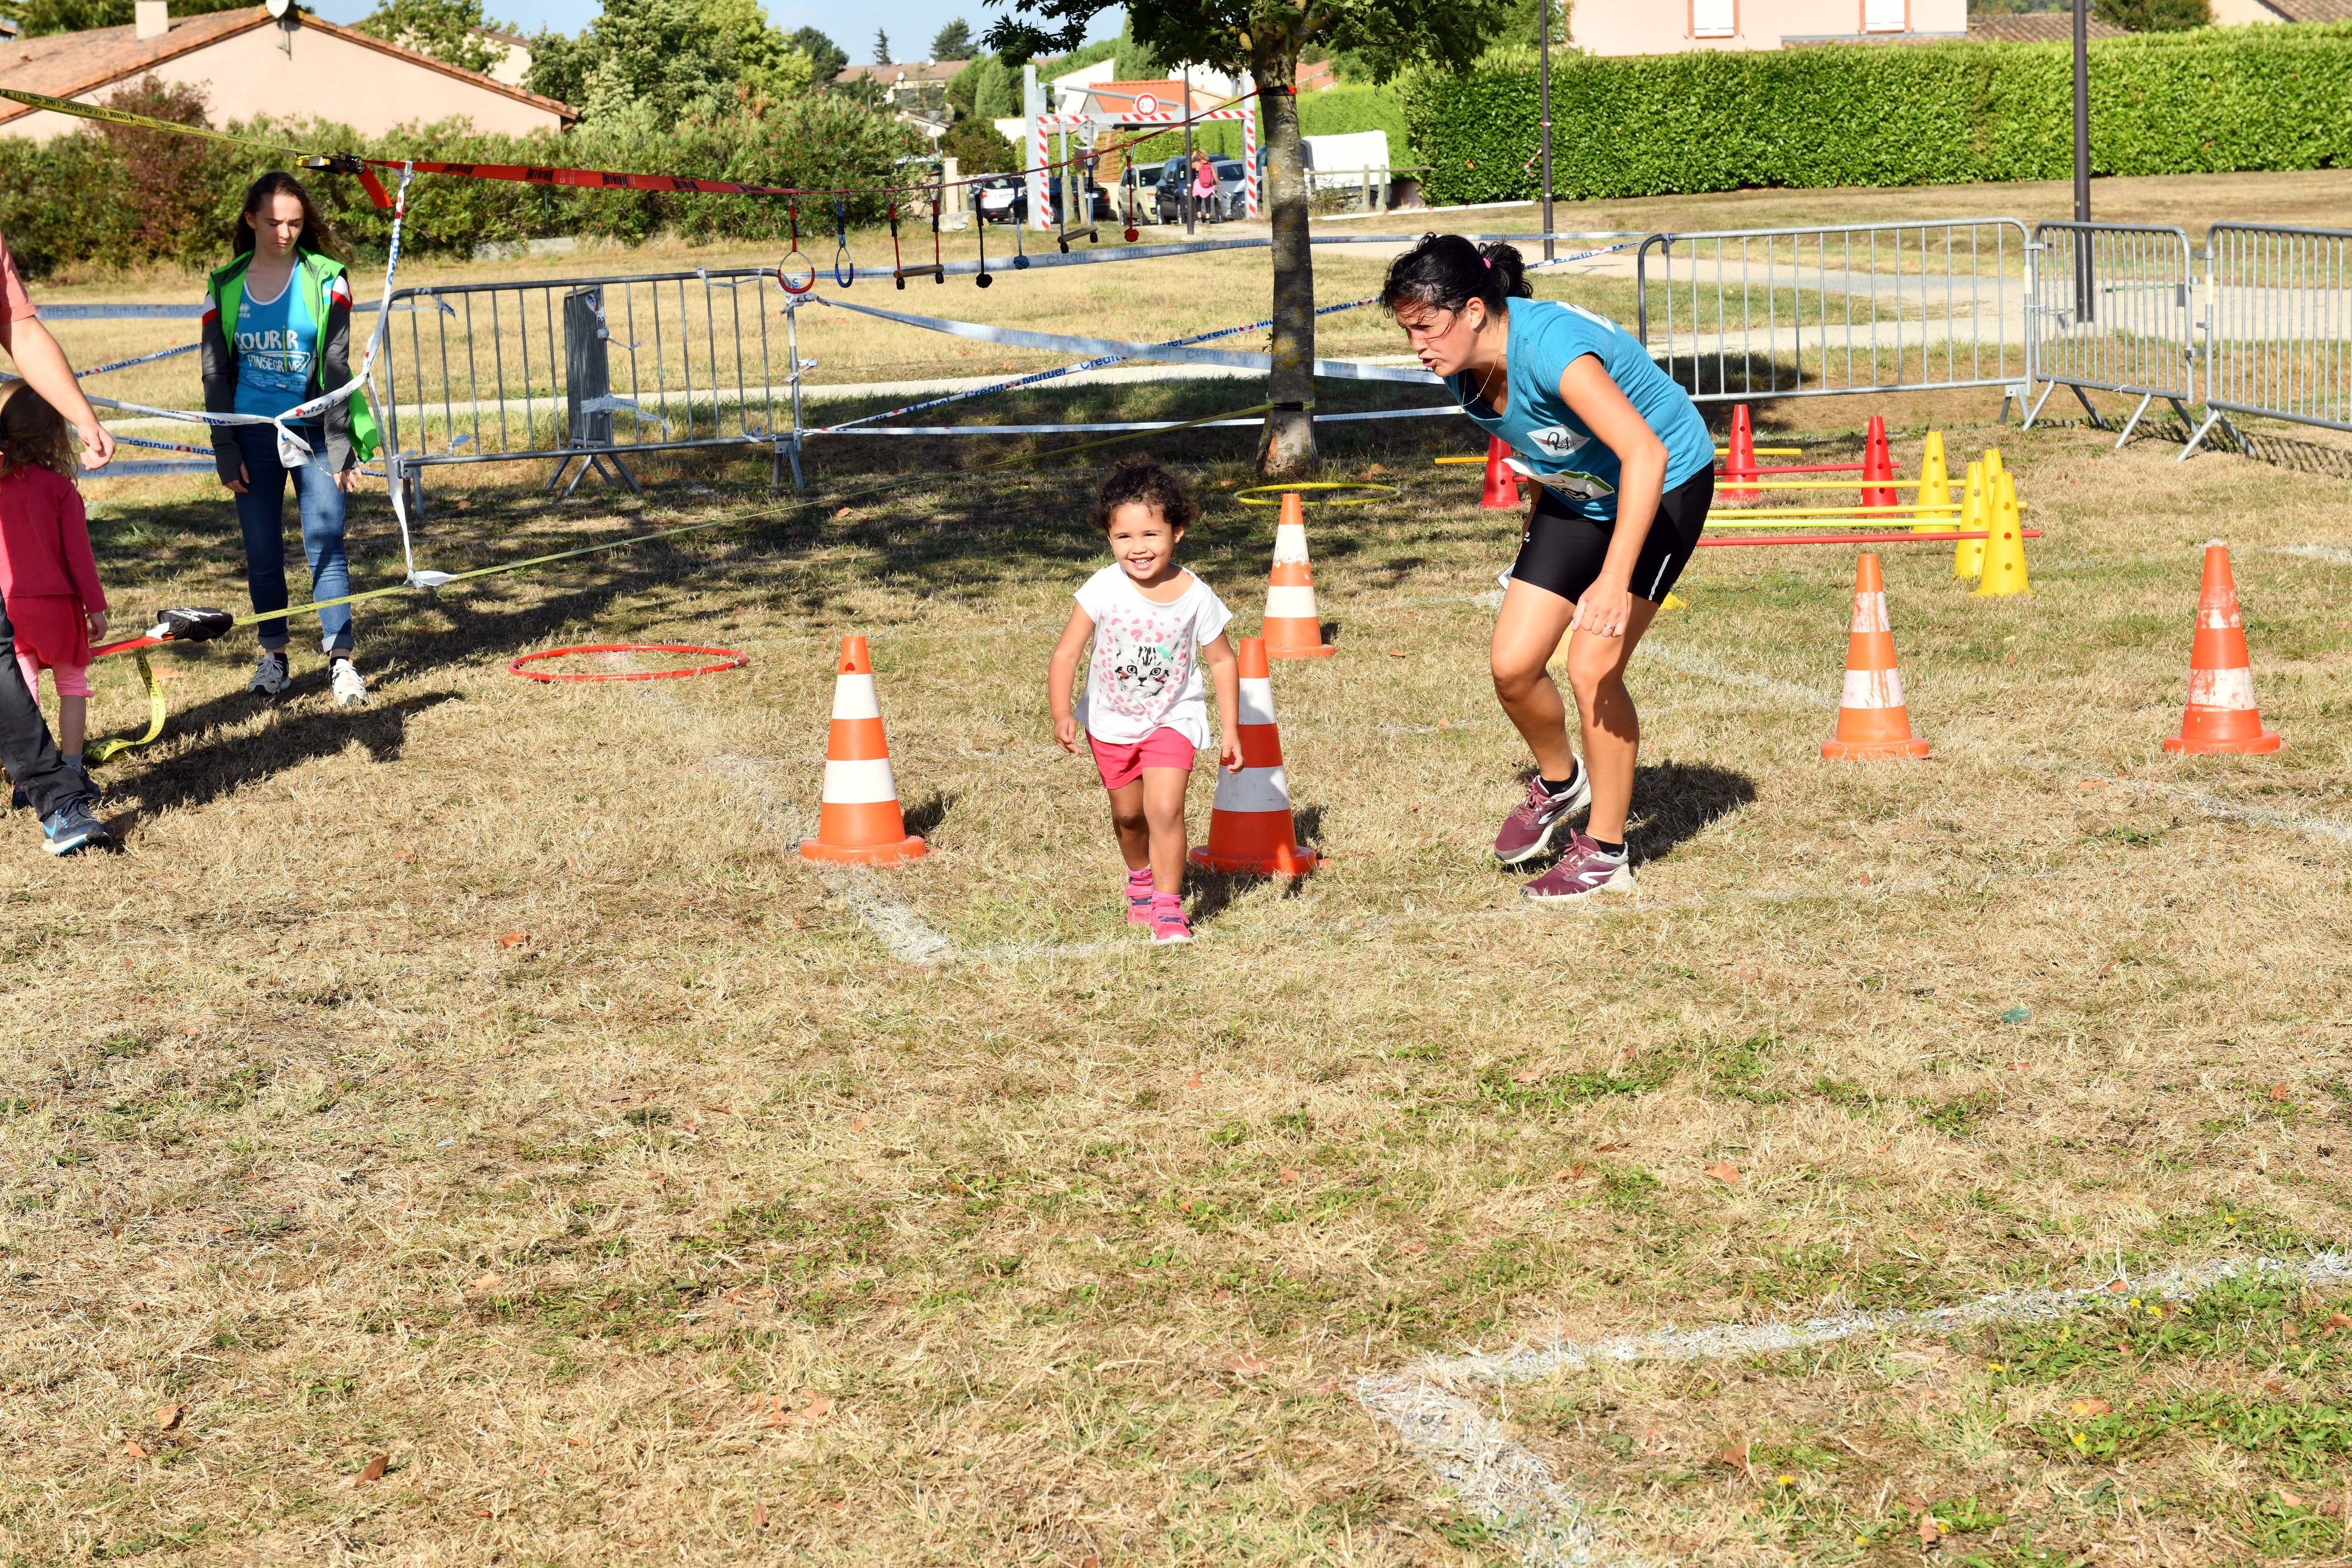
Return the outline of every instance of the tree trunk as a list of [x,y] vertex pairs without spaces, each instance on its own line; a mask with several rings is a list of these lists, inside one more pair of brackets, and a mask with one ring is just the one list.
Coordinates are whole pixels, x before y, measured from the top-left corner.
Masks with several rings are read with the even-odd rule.
[[1311,471],[1318,462],[1311,413],[1314,399],[1315,302],[1307,183],[1295,89],[1296,47],[1277,36],[1254,47],[1252,63],[1268,163],[1263,199],[1271,221],[1273,273],[1271,364],[1267,386],[1268,400],[1275,405],[1267,416],[1257,457],[1261,476],[1273,479]]

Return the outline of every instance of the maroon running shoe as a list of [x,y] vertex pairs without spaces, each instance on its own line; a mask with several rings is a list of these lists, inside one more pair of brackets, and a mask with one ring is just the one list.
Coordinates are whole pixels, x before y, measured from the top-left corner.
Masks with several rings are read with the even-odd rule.
[[1598,893],[1634,894],[1638,889],[1625,854],[1605,855],[1590,837],[1572,831],[1568,847],[1556,866],[1520,889],[1522,897],[1538,901],[1570,901]]
[[1589,771],[1580,763],[1574,779],[1564,792],[1555,796],[1546,790],[1539,776],[1529,781],[1526,796],[1507,819],[1495,840],[1494,853],[1504,866],[1515,866],[1544,854],[1570,816],[1591,805]]

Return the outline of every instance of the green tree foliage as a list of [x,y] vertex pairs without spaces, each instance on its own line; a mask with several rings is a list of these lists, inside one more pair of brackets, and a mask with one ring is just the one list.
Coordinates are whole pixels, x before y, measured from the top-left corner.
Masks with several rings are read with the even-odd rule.
[[886,30],[877,27],[874,42],[874,64],[891,64],[889,41]]
[[[1863,47],[1553,61],[1554,190],[1565,197],[1631,196],[1759,187],[1875,186],[2066,178],[2071,167],[2071,48],[2065,45],[1955,43],[1903,47]],[[2092,40],[2092,159],[2096,173],[2123,176],[2352,166],[2352,25],[2233,28]],[[1528,162],[1538,145],[1537,75],[1530,63],[1407,79],[1406,117],[1433,204],[1524,198],[1538,193]]]
[[789,35],[786,41],[793,48],[808,57],[812,64],[813,79],[820,85],[831,83],[850,63],[845,51],[824,33],[813,26],[804,26]]
[[[134,0],[0,0],[0,16],[17,24],[23,36],[27,37],[100,27],[128,26],[134,22]],[[176,18],[246,8],[249,0],[170,0],[168,15]]]
[[543,28],[530,37],[530,62],[521,84],[530,91],[577,107],[585,96],[587,70],[593,59],[587,39]]
[[957,60],[971,60],[979,51],[969,24],[960,16],[942,26],[932,40],[929,58],[936,61]]
[[985,119],[967,118],[958,121],[940,142],[941,154],[958,159],[961,177],[982,174],[1018,172],[1023,165],[1018,149]]
[[503,56],[503,49],[481,36],[480,28],[507,29],[485,16],[482,0],[381,0],[375,9],[355,25],[355,29],[417,51],[465,70],[486,73]]
[[2134,32],[2179,31],[2211,26],[2213,18],[2208,0],[2094,0],[2094,11],[2102,19]]
[[[1296,80],[1299,60],[1307,48],[1356,52],[1382,81],[1409,66],[1465,70],[1503,25],[1512,0],[1127,0],[1128,37],[1162,61],[1192,61],[1255,79],[1268,163],[1265,203],[1273,229],[1274,324],[1268,397],[1274,405],[1259,450],[1261,472],[1286,475],[1314,466],[1316,454],[1311,418],[1314,290]],[[999,0],[1006,14],[990,28],[985,42],[1016,61],[1053,48],[1074,49],[1112,0]]]
[[577,39],[543,32],[530,40],[534,58],[524,83],[529,89],[575,106],[585,120],[639,114],[656,125],[745,100],[782,101],[806,91],[816,69],[812,58],[771,26],[758,0],[606,0],[599,17]]

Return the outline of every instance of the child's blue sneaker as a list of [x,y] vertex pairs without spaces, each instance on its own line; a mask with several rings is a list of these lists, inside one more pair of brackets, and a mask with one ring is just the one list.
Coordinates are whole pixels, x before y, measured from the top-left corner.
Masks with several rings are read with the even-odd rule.
[[47,852],[53,856],[65,856],[94,845],[103,846],[110,842],[110,836],[91,809],[89,797],[77,797],[48,816],[43,823]]

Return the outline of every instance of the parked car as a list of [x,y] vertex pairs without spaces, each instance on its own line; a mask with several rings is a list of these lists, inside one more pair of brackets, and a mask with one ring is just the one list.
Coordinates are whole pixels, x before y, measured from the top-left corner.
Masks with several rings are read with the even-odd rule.
[[[1213,154],[1209,161],[1217,176],[1217,194],[1204,202],[1200,216],[1203,221],[1220,221],[1242,216],[1245,210],[1245,166],[1240,159]],[[1168,224],[1181,222],[1184,215],[1184,202],[1192,187],[1193,178],[1181,155],[1166,159],[1152,190],[1160,223]]]
[[[1029,195],[1026,177],[1017,174],[1002,174],[979,182],[972,187],[974,203],[984,220],[994,223],[1026,223],[1029,214]],[[1086,177],[1087,195],[1092,220],[1108,219],[1117,216],[1111,194],[1090,174]],[[1064,184],[1058,176],[1049,182],[1049,218],[1057,226],[1063,226]]]

